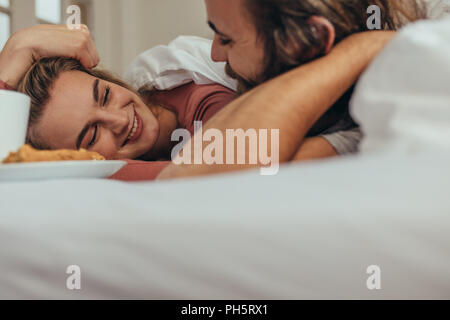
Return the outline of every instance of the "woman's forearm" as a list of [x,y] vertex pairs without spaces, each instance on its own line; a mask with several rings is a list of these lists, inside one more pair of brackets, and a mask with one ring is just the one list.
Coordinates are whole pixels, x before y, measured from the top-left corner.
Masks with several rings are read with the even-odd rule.
[[[207,123],[202,130],[219,129],[225,137],[226,129],[279,129],[279,159],[281,163],[292,160],[303,141],[307,133],[317,120],[350,88],[373,59],[393,36],[393,32],[368,32],[354,35],[343,41],[327,56],[289,72],[258,87],[230,104]],[[160,174],[160,178],[171,178],[198,175],[242,169],[250,166],[215,165],[209,166],[205,164],[193,166],[189,165],[170,166]]]

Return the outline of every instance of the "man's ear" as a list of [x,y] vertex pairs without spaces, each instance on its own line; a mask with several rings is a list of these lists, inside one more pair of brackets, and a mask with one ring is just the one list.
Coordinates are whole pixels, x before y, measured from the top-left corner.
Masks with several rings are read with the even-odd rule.
[[308,23],[312,25],[315,29],[317,33],[317,36],[323,38],[321,39],[325,45],[323,54],[328,54],[331,50],[334,44],[336,35],[335,34],[335,28],[329,20],[322,16],[313,16],[308,19]]

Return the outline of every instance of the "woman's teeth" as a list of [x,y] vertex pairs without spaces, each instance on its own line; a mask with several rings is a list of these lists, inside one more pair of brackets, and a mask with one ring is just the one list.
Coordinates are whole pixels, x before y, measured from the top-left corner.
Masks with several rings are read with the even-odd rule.
[[134,136],[137,130],[138,126],[138,121],[136,117],[136,115],[134,119],[134,124],[131,132],[127,139],[127,140],[131,140]]

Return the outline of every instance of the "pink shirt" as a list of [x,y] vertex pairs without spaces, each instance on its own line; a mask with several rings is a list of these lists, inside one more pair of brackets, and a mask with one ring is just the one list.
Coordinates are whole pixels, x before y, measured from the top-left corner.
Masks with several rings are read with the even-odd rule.
[[158,92],[154,97],[155,102],[176,113],[180,128],[186,128],[192,135],[194,131],[194,121],[202,121],[204,124],[219,111],[233,100],[236,96],[234,92],[218,84],[204,85],[196,85],[193,82],[171,90]]

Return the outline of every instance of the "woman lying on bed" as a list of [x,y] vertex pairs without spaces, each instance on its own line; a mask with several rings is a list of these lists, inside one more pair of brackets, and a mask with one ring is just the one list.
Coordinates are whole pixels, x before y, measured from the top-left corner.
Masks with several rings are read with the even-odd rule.
[[155,160],[162,159],[169,160],[172,147],[171,134],[176,128],[184,128],[194,133],[194,121],[207,121],[235,97],[232,91],[217,85],[198,86],[192,83],[172,90],[159,92],[142,90],[140,93],[136,92],[125,83],[106,71],[84,68],[78,60],[65,58],[44,58],[33,65],[19,85],[17,90],[31,96],[31,105],[28,140],[31,145],[39,149],[77,149],[82,148],[98,152],[108,159],[128,159]]
[[[17,90],[22,79],[22,91],[26,89],[25,83],[29,84],[28,93],[32,97],[31,120],[28,142],[38,149],[51,149],[83,147],[96,150],[111,159],[118,158],[133,159],[138,157],[147,160],[170,159],[170,143],[164,144],[164,138],[170,136],[172,129],[181,127],[193,132],[193,123],[197,120],[206,122],[209,118],[236,97],[234,92],[218,84],[200,85],[189,83],[177,88],[152,94],[148,91],[142,92],[142,96],[153,101],[148,105],[144,104],[140,96],[126,84],[108,73],[90,69],[98,64],[99,57],[87,27],[82,25],[81,30],[69,30],[65,26],[39,25],[16,33],[10,38],[4,50],[0,52],[0,89]],[[133,110],[129,105],[120,112],[99,112],[93,116],[93,99],[98,99],[98,106],[107,107],[107,111],[113,110],[110,104],[134,101]],[[166,163],[153,166],[143,174],[142,170],[131,179],[151,179]],[[128,130],[131,135],[134,125],[134,110],[143,130],[123,139],[116,130]],[[79,90],[84,89],[85,79],[90,75],[99,81],[91,81],[88,96],[81,95]],[[54,88],[68,78],[70,84],[59,91]],[[108,127],[115,140],[105,141],[108,136],[104,129]],[[77,130],[79,134],[72,143],[70,134]],[[85,140],[96,135],[95,149],[92,141]],[[122,170],[122,174],[129,178],[129,170]],[[120,148],[111,148],[122,139]],[[60,58],[45,58],[54,56],[63,56]],[[86,124],[97,121],[87,128]],[[37,80],[40,84],[31,84]],[[123,107],[116,104],[117,109]],[[63,96],[63,101],[57,100]]]

